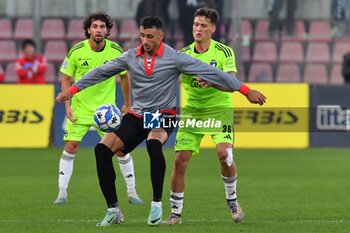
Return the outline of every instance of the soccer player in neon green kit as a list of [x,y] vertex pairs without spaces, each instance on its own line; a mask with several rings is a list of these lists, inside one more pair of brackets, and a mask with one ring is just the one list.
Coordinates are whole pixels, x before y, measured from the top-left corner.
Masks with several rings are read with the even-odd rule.
[[[68,202],[67,195],[67,189],[73,170],[74,159],[81,141],[91,126],[95,126],[93,120],[93,114],[98,107],[103,104],[115,104],[116,80],[114,76],[90,88],[85,90],[74,96],[73,100],[65,102],[67,121],[64,138],[65,144],[59,165],[59,194],[54,204],[64,204]],[[103,64],[109,60],[111,60],[123,53],[123,49],[116,43],[106,39],[114,23],[108,14],[101,12],[91,14],[84,20],[83,25],[86,39],[72,47],[62,65],[60,71],[63,75],[61,87],[63,91],[68,89],[71,85],[72,77],[77,82],[81,77],[94,68]],[[142,201],[137,194],[135,187],[135,177],[132,157],[129,154],[125,157],[118,157],[120,168],[127,185],[129,202],[135,204],[141,204]],[[124,100],[124,105],[121,110],[125,114],[130,108],[130,81],[126,70],[120,73],[121,84]],[[95,127],[101,137],[105,134],[96,127]]]
[[[236,222],[240,222],[244,218],[244,214],[237,200],[236,188],[237,176],[236,167],[233,157],[233,124],[232,93],[222,91],[212,87],[202,88],[202,83],[195,77],[183,77],[188,75],[183,75],[182,82],[185,92],[185,97],[186,103],[181,113],[183,115],[190,116],[194,118],[209,119],[214,116],[216,120],[220,120],[222,127],[220,131],[179,128],[176,138],[177,143],[175,147],[176,155],[171,180],[171,191],[170,195],[171,207],[171,216],[162,223],[170,225],[182,223],[181,216],[183,207],[183,203],[185,184],[185,172],[191,157],[199,154],[200,142],[205,135],[209,134],[216,145],[217,154],[221,165],[221,175],[225,188],[227,202],[232,219]],[[233,75],[237,72],[233,50],[229,47],[212,39],[212,36],[215,31],[219,16],[215,9],[205,8],[198,8],[194,15],[193,32],[194,42],[181,50],[189,55]],[[256,92],[256,90],[249,90]]]

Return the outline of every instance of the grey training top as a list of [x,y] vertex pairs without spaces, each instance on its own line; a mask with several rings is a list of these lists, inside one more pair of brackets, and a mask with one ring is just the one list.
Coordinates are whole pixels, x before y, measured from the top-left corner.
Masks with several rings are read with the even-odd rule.
[[176,106],[176,96],[179,83],[178,78],[181,73],[197,76],[216,85],[223,87],[231,91],[239,90],[242,84],[241,81],[222,71],[188,55],[175,50],[162,42],[160,47],[156,53],[152,58],[151,64],[147,64],[147,60],[142,53],[142,45],[136,48],[131,49],[114,59],[92,70],[83,76],[78,82],[74,84],[80,91],[90,86],[103,81],[114,75],[124,70],[128,70],[131,77],[131,93],[133,98],[132,111],[138,115],[142,116],[144,112],[153,112],[164,109],[174,109]]

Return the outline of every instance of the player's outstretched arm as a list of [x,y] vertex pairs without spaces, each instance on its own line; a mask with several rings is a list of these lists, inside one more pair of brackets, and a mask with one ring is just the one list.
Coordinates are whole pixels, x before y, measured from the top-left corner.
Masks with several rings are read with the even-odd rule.
[[67,100],[69,100],[72,96],[72,94],[68,91],[70,90],[65,90],[67,91],[60,92],[55,99],[56,102],[60,104],[66,101]]
[[130,92],[131,90],[130,83],[130,79],[128,73],[124,73],[126,74],[120,75],[121,85],[122,93],[123,91],[124,104],[121,109],[121,111],[124,115],[125,114],[130,110],[131,106],[131,96]]
[[247,93],[246,98],[252,103],[262,105],[266,102],[266,98],[263,94],[256,90],[250,89]]
[[90,86],[94,85],[103,81],[119,73],[124,70],[128,69],[127,59],[128,53],[127,51],[120,56],[90,71],[86,74],[77,82],[73,85],[66,91],[59,93],[56,99],[56,103],[61,103],[71,98],[75,94],[80,91]]

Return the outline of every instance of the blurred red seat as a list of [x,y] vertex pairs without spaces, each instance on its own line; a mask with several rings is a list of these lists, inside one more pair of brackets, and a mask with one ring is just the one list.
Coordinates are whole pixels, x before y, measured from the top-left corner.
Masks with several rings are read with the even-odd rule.
[[246,73],[244,67],[245,66],[240,66],[238,63],[238,71],[237,69],[238,73],[236,74],[237,76],[237,78],[243,82],[247,81],[246,80]]
[[65,37],[65,31],[64,24],[62,19],[45,19],[42,24],[41,31],[41,39],[45,40],[64,39]]
[[255,45],[253,56],[253,62],[264,62],[275,63],[277,60],[277,53],[276,44],[273,42],[257,42]]
[[59,63],[63,62],[64,59],[67,54],[67,46],[65,41],[61,40],[57,41],[47,41],[45,46],[44,53],[44,54],[46,58],[49,62],[54,62]]
[[131,48],[135,48],[140,45],[141,42],[137,39],[136,40],[128,41],[124,42],[122,48],[123,46],[124,51],[126,51]]
[[308,40],[314,42],[330,42],[331,40],[331,29],[330,22],[325,20],[313,20],[315,21],[311,21],[309,31]]
[[83,29],[83,20],[85,19],[70,19],[68,23],[68,27],[67,34],[66,38],[69,40],[81,40],[85,39],[85,35]]
[[125,19],[121,21],[121,30],[119,35],[119,39],[123,41],[128,40],[135,39],[139,37],[139,32],[135,19],[131,18],[133,19]]
[[16,22],[15,26],[14,39],[19,40],[28,39],[32,39],[34,36],[34,30],[33,19],[18,19]]
[[280,64],[277,69],[276,82],[301,82],[301,77],[300,68],[298,64],[292,63],[288,63],[290,64]]
[[1,18],[0,21],[0,29],[1,27],[0,34],[0,39],[12,39],[13,35],[13,30],[12,25],[10,19],[5,18]]
[[335,85],[343,85],[344,83],[344,79],[342,75],[342,65],[340,64],[336,64],[332,66],[332,68],[330,78],[330,84]]
[[269,21],[267,20],[259,20],[256,25],[256,27],[254,33],[254,37],[255,41],[268,41],[272,40],[277,41],[279,37],[278,32],[277,34],[276,32],[274,37],[270,37],[269,34],[268,30],[269,26]]
[[182,28],[180,26],[179,22],[176,22],[174,26],[174,31],[172,37],[171,37],[172,39],[177,41],[178,40],[184,40],[184,37]]
[[15,61],[17,57],[16,46],[15,41],[11,40],[0,40],[0,62],[13,62]]
[[5,83],[17,83],[18,79],[18,78],[16,70],[16,66],[15,62],[11,62],[7,64],[5,74],[6,72]]
[[250,67],[249,72],[248,81],[251,82],[272,82],[273,80],[273,73],[272,69],[271,64],[267,63],[252,63]]
[[327,43],[317,42],[313,42],[315,43],[309,43],[306,54],[306,62],[311,63],[321,63],[325,64],[329,63],[330,59],[330,56],[329,47]]
[[327,71],[325,65],[321,64],[307,64],[304,71],[304,79],[303,81],[311,84],[322,85],[328,84],[328,78]]
[[176,40],[175,43],[174,47],[176,50],[180,50],[184,48],[185,46],[184,41],[182,40]]
[[241,20],[240,23],[240,35],[236,34],[236,29],[233,27],[235,26],[234,23],[231,23],[231,25],[229,29],[227,39],[230,43],[234,42],[239,38],[242,43],[244,42],[244,45],[249,45],[250,41],[252,40],[253,32],[251,24],[249,20]]
[[346,53],[350,52],[350,43],[348,42],[335,42],[334,45],[334,47],[332,55],[332,63],[342,63],[343,61],[343,57]]
[[279,59],[281,63],[282,62],[287,63],[285,62],[297,63],[299,64],[303,62],[304,59],[303,50],[302,44],[298,42],[283,42],[281,46]]
[[47,69],[45,77],[46,75],[46,82],[49,83],[56,83],[57,76],[56,72],[56,68],[54,64],[49,62],[48,64],[47,62]]
[[113,40],[111,41],[116,41],[117,43],[118,37],[118,26],[116,21],[114,19],[113,21],[113,26],[110,31],[110,36],[109,34],[108,39]]
[[306,40],[307,36],[304,23],[302,20],[296,20],[294,28],[294,35],[291,36],[287,35],[286,30],[284,27],[281,34],[281,40],[284,41],[302,42]]
[[250,47],[248,46],[241,46],[241,58],[243,62],[250,62],[251,60],[251,56]]

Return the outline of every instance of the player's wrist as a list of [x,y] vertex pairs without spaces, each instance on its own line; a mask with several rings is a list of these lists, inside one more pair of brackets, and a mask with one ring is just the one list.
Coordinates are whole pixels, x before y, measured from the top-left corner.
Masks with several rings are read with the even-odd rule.
[[246,96],[248,93],[250,89],[247,85],[243,84],[242,84],[239,90],[239,92]]
[[79,90],[77,86],[73,85],[67,90],[73,95],[76,94],[78,91],[79,93]]

